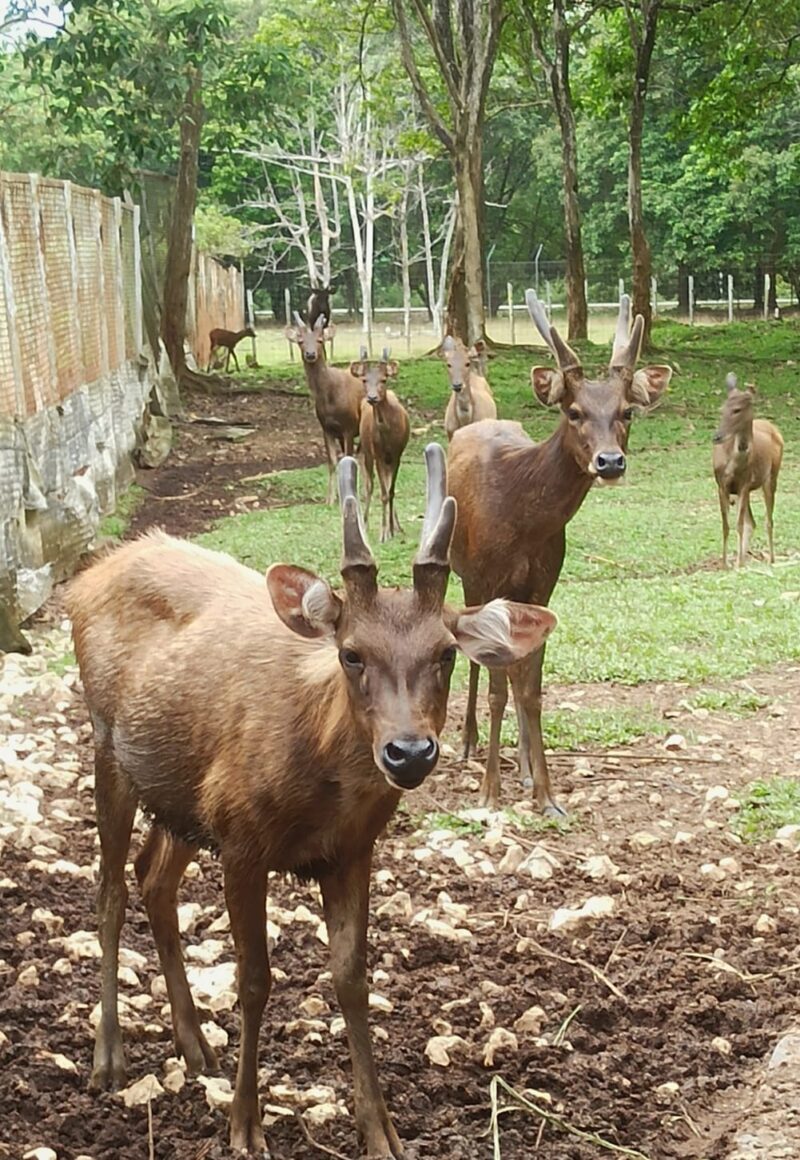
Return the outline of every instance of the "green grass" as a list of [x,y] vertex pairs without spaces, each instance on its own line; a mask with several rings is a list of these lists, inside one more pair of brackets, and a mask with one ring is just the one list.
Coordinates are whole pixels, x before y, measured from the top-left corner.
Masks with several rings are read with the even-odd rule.
[[[788,322],[689,328],[668,322],[655,327],[653,362],[668,362],[676,371],[665,401],[653,414],[635,421],[630,440],[629,477],[621,487],[593,489],[568,529],[566,562],[551,604],[561,621],[546,650],[546,680],[567,681],[682,681],[701,686],[743,677],[756,669],[797,658],[800,648],[800,491],[794,484],[800,465],[800,410],[796,402],[797,369],[793,362],[800,347],[800,325]],[[711,470],[711,443],[729,369],[758,386],[757,413],[778,423],[787,444],[775,508],[777,564],[773,567],[754,559],[742,571],[720,571],[720,524],[716,489]],[[268,475],[257,485],[286,506],[226,518],[200,541],[229,552],[260,570],[277,559],[302,564],[337,582],[340,553],[339,515],[323,503],[327,474],[322,468]],[[379,502],[376,494],[371,515],[371,537],[383,584],[408,584],[424,506],[423,446],[431,437],[443,441],[442,418],[448,390],[439,359],[401,359],[397,389],[412,411],[412,428],[425,430],[411,439],[398,480],[398,512],[406,534],[385,545],[378,545]],[[529,381],[530,365],[547,361],[542,352],[519,349],[491,359],[488,372],[501,416],[519,419],[535,440],[549,435],[559,418],[533,401]],[[551,719],[547,744],[562,734],[570,743],[621,744],[621,736],[653,731],[652,722],[569,720]],[[608,357],[608,347],[579,344],[587,370],[601,367]],[[270,378],[301,384],[301,369],[288,364],[270,369]],[[754,551],[764,549],[762,500],[756,495]],[[453,577],[448,596],[460,604],[460,583]],[[456,688],[464,684],[463,666],[453,678]],[[740,700],[732,711],[749,711]]]
[[734,831],[745,840],[753,842],[768,840],[783,826],[791,824],[800,824],[800,779],[788,777],[777,777],[753,782],[741,802],[741,808],[732,817],[731,824]]
[[69,651],[60,657],[51,659],[47,665],[48,670],[62,677],[67,669],[77,664],[74,652]]
[[712,712],[723,712],[735,717],[744,717],[754,713],[769,704],[769,699],[761,696],[753,691],[748,691],[734,688],[725,690],[713,688],[703,688],[686,700],[689,707],[695,709],[706,709]]
[[[664,733],[663,722],[656,716],[655,711],[646,712],[633,709],[591,709],[544,711],[542,717],[544,734],[547,747],[556,750],[573,750],[582,746],[595,745],[612,747],[629,744],[640,737]],[[501,725],[501,745],[512,747],[517,746],[518,736],[516,717],[508,712]],[[482,743],[488,743],[489,723],[483,719],[479,724],[479,736]]]
[[121,539],[130,523],[132,516],[143,500],[145,495],[144,489],[136,484],[132,484],[127,490],[118,496],[115,510],[101,520],[98,530],[99,537]]

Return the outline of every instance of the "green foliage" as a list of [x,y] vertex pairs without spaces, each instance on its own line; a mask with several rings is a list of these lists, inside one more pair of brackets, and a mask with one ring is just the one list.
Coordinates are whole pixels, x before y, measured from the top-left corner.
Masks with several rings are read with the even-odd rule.
[[714,688],[703,688],[686,700],[687,704],[692,708],[706,709],[713,712],[724,712],[735,717],[744,717],[754,713],[768,704],[768,699],[759,695],[753,691],[735,688],[722,689]]
[[129,525],[133,515],[142,502],[146,494],[144,489],[137,484],[133,484],[124,492],[118,496],[115,511],[102,519],[97,532],[101,538],[122,539]]
[[199,248],[209,254],[220,257],[244,258],[252,252],[255,242],[252,231],[236,217],[226,213],[216,205],[206,203],[198,205],[195,216],[195,239]]
[[800,778],[785,776],[755,781],[741,800],[740,809],[732,816],[731,825],[735,833],[749,842],[764,841],[774,837],[777,830],[786,825],[800,825]]

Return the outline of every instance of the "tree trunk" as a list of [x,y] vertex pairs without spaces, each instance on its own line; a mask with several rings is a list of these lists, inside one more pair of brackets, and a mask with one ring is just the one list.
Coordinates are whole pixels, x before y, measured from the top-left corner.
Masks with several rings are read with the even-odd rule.
[[554,4],[555,61],[549,71],[554,105],[560,128],[562,144],[562,171],[563,207],[567,264],[566,283],[568,318],[568,335],[570,339],[584,339],[588,337],[588,312],[585,287],[585,274],[578,183],[578,162],[576,126],[569,79],[570,32],[565,20],[561,0]]
[[764,302],[763,289],[764,291],[764,267],[760,261],[756,265],[753,274],[753,290],[754,310],[763,312]]
[[642,38],[636,48],[636,64],[630,111],[629,140],[628,201],[629,223],[632,260],[632,282],[633,314],[641,314],[644,320],[643,348],[649,346],[652,319],[650,299],[652,266],[644,219],[642,192],[642,141],[648,80],[656,32],[659,0],[645,0],[642,9]]
[[191,72],[180,120],[180,154],[174,201],[171,214],[165,271],[161,333],[173,372],[179,383],[186,369],[184,347],[192,248],[192,232],[197,192],[199,146],[202,126],[202,78],[199,68]]
[[483,205],[482,160],[482,141],[480,135],[474,134],[468,139],[459,138],[453,159],[458,196],[458,223],[455,256],[448,299],[448,332],[461,339],[468,347],[485,336],[485,324],[483,289],[483,276],[482,215]]
[[679,317],[687,317],[689,312],[688,270],[685,263],[679,263],[677,276],[678,280],[677,291],[678,311]]

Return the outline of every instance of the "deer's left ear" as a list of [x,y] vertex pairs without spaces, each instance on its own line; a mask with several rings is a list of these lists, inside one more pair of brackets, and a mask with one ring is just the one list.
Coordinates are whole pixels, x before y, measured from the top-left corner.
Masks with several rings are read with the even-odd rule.
[[482,606],[464,609],[455,616],[455,623],[450,625],[458,646],[470,660],[488,667],[506,667],[538,650],[557,623],[555,614],[543,607],[496,599]]
[[397,360],[391,360],[386,363],[386,373],[388,377],[396,377],[399,369],[399,364]]
[[673,372],[670,366],[653,365],[639,369],[634,373],[629,394],[631,401],[637,403],[646,408],[654,407],[657,403],[669,384]]
[[317,638],[333,635],[342,611],[342,603],[326,582],[311,572],[297,566],[274,564],[268,570],[266,576],[267,587],[276,613],[283,623],[292,631],[306,638]]
[[365,372],[365,364],[361,361],[355,361],[350,363],[349,372],[353,377],[361,379],[363,377]]

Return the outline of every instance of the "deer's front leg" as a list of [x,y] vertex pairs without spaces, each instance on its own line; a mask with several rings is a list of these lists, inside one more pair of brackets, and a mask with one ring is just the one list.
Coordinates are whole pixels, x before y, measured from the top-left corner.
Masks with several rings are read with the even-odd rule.
[[271,984],[266,936],[266,898],[267,872],[250,864],[224,863],[225,893],[237,959],[238,991],[241,1014],[241,1038],[234,1099],[231,1111],[230,1143],[233,1150],[264,1156],[268,1154],[261,1121],[257,1087],[258,1042],[261,1020]]
[[329,936],[332,976],[339,1003],[346,1023],[353,1073],[356,1124],[370,1160],[401,1160],[403,1151],[385,1104],[379,1083],[372,1050],[368,1024],[368,989],[366,977],[366,945],[371,849],[358,860],[320,877],[325,917]]

